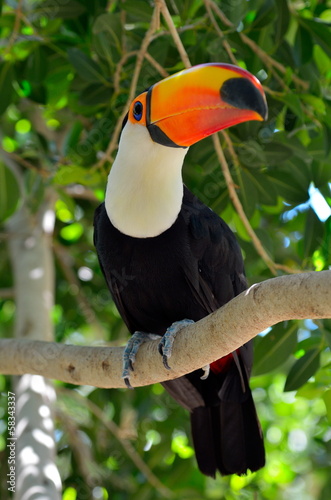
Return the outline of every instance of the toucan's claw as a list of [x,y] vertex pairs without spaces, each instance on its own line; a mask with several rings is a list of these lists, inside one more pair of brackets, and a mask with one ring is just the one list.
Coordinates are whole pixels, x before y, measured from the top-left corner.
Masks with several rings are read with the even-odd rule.
[[168,370],[171,370],[171,368],[168,363],[168,357],[169,357],[171,356],[166,357],[168,356],[163,355],[162,358],[163,363],[164,367]]
[[122,376],[122,378],[123,378],[127,388],[129,389],[133,389],[133,387],[130,382],[130,376],[128,375],[126,376]]
[[208,378],[210,371],[210,366],[209,364],[204,366],[201,368],[203,371],[203,375],[199,378],[202,380],[206,380]]
[[135,332],[126,344],[123,356],[123,366],[122,377],[124,380],[127,387],[131,389],[133,388],[130,382],[130,373],[134,371],[134,366],[136,358],[136,355],[141,345],[146,341],[158,339],[160,335],[156,335],[142,332]]
[[168,363],[168,359],[171,357],[173,346],[174,341],[178,332],[182,329],[190,324],[194,323],[194,321],[189,319],[185,319],[180,321],[175,322],[167,329],[160,342],[158,348],[159,351],[162,356],[164,367],[168,370],[172,369],[171,368]]

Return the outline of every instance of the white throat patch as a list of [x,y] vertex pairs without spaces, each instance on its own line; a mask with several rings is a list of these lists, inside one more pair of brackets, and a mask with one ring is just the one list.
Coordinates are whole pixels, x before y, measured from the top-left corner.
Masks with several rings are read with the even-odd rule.
[[114,226],[123,233],[133,237],[142,238],[157,236],[173,225],[181,209],[183,194],[183,185],[181,171],[183,162],[188,149],[167,147],[152,141],[148,131],[143,125],[133,124],[128,121],[123,129],[117,155],[108,178],[105,205],[108,216]]

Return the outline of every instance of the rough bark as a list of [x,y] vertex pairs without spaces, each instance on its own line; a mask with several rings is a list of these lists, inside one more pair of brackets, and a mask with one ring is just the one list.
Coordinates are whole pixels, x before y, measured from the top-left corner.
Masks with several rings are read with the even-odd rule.
[[[202,320],[185,328],[177,335],[174,351],[169,363],[172,369],[169,371],[164,368],[157,349],[158,341],[150,341],[143,345],[138,353],[135,368],[131,380],[132,386],[141,386],[172,379],[199,368],[231,352],[267,328],[279,322],[294,319],[312,319],[331,318],[331,270],[277,277],[252,286],[246,291],[221,308]],[[7,374],[33,373],[75,384],[85,384],[99,387],[114,388],[125,387],[121,377],[123,348],[113,347],[74,346],[52,343],[22,340],[5,339],[0,341],[0,372]]]
[[[31,213],[25,204],[8,222],[10,252],[14,277],[16,308],[15,338],[17,342],[34,341],[53,341],[53,328],[50,313],[53,305],[54,285],[53,263],[50,238],[53,225],[54,214],[51,207],[51,200],[47,200],[35,215]],[[15,377],[14,384],[16,411],[16,438],[15,445],[16,471],[15,500],[42,499],[59,500],[61,496],[61,480],[55,465],[55,447],[52,409],[56,398],[52,384],[48,379],[25,370],[18,372],[22,377]],[[13,368],[15,360],[11,358],[10,364]],[[33,355],[33,351],[26,355]]]

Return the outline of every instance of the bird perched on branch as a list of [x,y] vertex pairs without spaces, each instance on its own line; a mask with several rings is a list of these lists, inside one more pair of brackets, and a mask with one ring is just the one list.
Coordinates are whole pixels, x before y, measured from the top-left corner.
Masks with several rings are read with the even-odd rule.
[[[138,346],[152,334],[160,336],[160,349],[165,366],[169,368],[168,362],[177,332],[190,321],[198,321],[230,300],[247,287],[241,251],[233,233],[223,220],[194,196],[182,183],[182,165],[189,146],[224,128],[249,120],[264,120],[267,115],[267,106],[261,83],[244,69],[227,64],[213,63],[199,65],[173,75],[157,83],[135,98],[124,121],[117,155],[108,178],[105,201],[97,208],[95,216],[95,243],[101,268],[115,303],[132,336],[125,350],[123,376],[128,386]],[[198,370],[177,379],[163,383],[165,388],[177,402],[190,412],[193,441],[198,465],[202,473],[214,477],[217,470],[224,474],[242,474],[260,469],[265,463],[263,439],[249,384],[252,361],[252,345],[250,341],[233,353],[212,363],[210,369]],[[123,284],[123,272],[128,278]]]

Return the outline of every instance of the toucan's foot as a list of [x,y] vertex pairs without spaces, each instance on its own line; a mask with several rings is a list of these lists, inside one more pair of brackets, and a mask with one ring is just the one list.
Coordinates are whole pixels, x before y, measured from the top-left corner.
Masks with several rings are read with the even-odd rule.
[[141,345],[145,342],[151,340],[159,339],[161,337],[158,335],[141,332],[135,332],[126,344],[123,357],[123,368],[122,377],[124,380],[127,387],[132,389],[130,381],[130,372],[134,371],[134,365],[137,353]]
[[170,370],[171,369],[168,363],[168,359],[171,357],[173,345],[176,336],[179,331],[190,324],[194,323],[194,320],[185,319],[180,321],[175,322],[167,329],[160,342],[158,348],[161,355],[162,355],[163,363],[166,369]]

